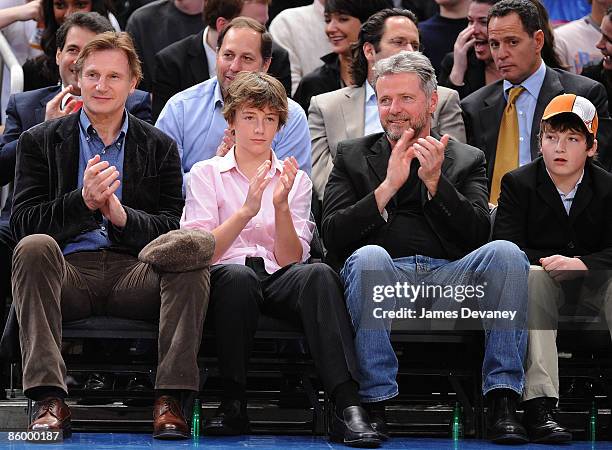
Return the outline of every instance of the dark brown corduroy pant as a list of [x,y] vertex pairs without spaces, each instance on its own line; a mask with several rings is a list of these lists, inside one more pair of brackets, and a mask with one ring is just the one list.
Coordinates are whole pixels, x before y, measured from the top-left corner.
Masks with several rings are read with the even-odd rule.
[[20,330],[20,341],[22,353],[24,391],[40,386],[55,386],[67,392],[65,381],[66,369],[61,353],[62,322],[83,319],[93,315],[105,315],[147,321],[159,320],[158,363],[155,389],[168,389],[199,390],[199,376],[197,361],[205,314],[208,306],[210,283],[208,268],[184,273],[158,273],[149,265],[141,262],[134,256],[106,250],[73,253],[65,257],[54,239],[46,234],[29,235],[18,243],[13,256],[12,289]]

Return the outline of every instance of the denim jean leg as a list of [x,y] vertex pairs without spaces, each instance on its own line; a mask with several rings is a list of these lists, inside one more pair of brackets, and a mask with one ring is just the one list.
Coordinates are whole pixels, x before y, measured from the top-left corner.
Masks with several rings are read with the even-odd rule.
[[524,360],[526,355],[527,339],[526,323],[528,294],[527,293],[527,284],[529,265],[526,255],[513,243],[506,241],[495,241],[484,245],[458,260],[449,263],[435,273],[436,282],[441,283],[445,277],[450,284],[459,282],[485,286],[485,296],[479,300],[480,311],[494,311],[503,310],[516,312],[515,319],[511,322],[507,319],[500,319],[485,322],[485,352],[482,370],[483,382],[483,395],[494,389],[503,388],[510,389],[521,395],[524,384]]
[[485,395],[492,390],[501,388],[510,389],[521,395],[524,385],[524,364],[527,347],[527,339],[528,283],[529,263],[525,254],[514,244],[507,241],[492,241],[475,252],[475,272],[482,275],[480,282],[488,283],[482,309],[516,311],[514,327],[509,327],[507,322],[494,321],[488,324],[485,334],[485,352],[482,371],[483,381],[483,394]]
[[[377,285],[393,285],[398,279],[398,273],[391,257],[381,246],[369,245],[357,250],[348,258],[341,271],[341,277],[344,287],[347,306],[355,332],[355,347],[359,372],[360,395],[363,402],[370,402],[381,401],[395,396],[399,393],[396,379],[398,368],[398,362],[390,341],[390,320],[376,319],[371,315],[373,296],[364,292],[365,277],[376,277],[375,281]],[[386,299],[377,305],[385,309],[393,309],[395,305],[395,299]]]

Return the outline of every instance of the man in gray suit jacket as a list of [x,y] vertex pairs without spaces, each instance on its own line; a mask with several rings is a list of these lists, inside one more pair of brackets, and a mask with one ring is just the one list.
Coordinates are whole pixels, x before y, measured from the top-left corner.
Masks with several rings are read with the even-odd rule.
[[547,67],[541,58],[541,51],[544,44],[544,37],[540,25],[537,9],[530,0],[502,0],[491,8],[489,15],[488,30],[492,55],[503,79],[482,88],[463,99],[461,105],[463,111],[468,143],[484,151],[487,161],[487,175],[490,187],[495,162],[500,125],[507,101],[509,89],[520,85],[525,88],[516,101],[519,132],[519,167],[536,158],[539,151],[539,127],[545,107],[556,96],[565,93],[573,93],[587,98],[594,104],[600,117],[607,117],[607,95],[605,89],[601,84],[581,76],[560,70]]
[[[315,191],[319,199],[323,199],[324,189],[332,169],[337,145],[341,141],[360,137],[382,131],[377,110],[376,96],[371,82],[373,65],[379,60],[395,54],[402,50],[417,51],[420,45],[415,15],[410,10],[386,9],[371,16],[361,27],[360,38],[354,49],[353,80],[356,85],[316,96],[311,99],[308,119],[312,142],[312,178]],[[440,135],[448,134],[456,140],[462,142],[466,140],[458,93],[448,88],[438,87],[438,103],[432,119],[432,130]]]

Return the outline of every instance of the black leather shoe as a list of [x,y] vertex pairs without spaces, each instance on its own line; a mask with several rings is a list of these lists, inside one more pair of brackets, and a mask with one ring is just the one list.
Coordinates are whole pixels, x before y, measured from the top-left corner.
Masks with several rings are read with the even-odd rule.
[[375,448],[380,446],[381,438],[377,432],[372,427],[367,412],[360,406],[349,406],[342,411],[342,417],[339,416],[335,410],[329,439],[333,442],[340,442],[353,447],[370,448]]
[[101,373],[95,372],[91,372],[83,388],[85,390],[101,391],[104,390],[112,390],[114,383],[114,375],[110,374]]
[[223,436],[241,435],[250,432],[249,420],[246,411],[246,403],[235,400],[227,400],[222,402],[211,419],[207,420],[204,426],[204,434],[208,435]]
[[528,401],[523,404],[524,408],[523,423],[528,433],[531,442],[538,443],[551,443],[551,444],[568,442],[572,440],[572,434],[556,422],[553,416],[553,409],[556,402],[555,398],[540,397]]
[[387,419],[384,407],[380,408],[378,407],[374,408],[368,407],[367,403],[363,405],[369,417],[371,426],[379,435],[382,440],[385,441],[389,439],[389,433],[387,423]]
[[150,392],[153,390],[153,386],[147,376],[142,374],[135,374],[130,377],[126,386],[126,391],[131,392]]
[[517,419],[516,414],[516,407],[518,400],[518,394],[511,390],[507,389],[495,389],[487,394],[489,423],[488,434],[489,439],[494,443],[501,444],[524,444],[530,442],[525,429]]

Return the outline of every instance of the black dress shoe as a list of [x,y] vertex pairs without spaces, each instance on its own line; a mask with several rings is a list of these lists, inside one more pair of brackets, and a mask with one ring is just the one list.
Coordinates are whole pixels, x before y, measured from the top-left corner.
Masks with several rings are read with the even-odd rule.
[[104,390],[113,390],[114,380],[115,380],[114,375],[105,373],[91,372],[83,388],[85,390],[101,391]]
[[330,435],[331,442],[340,442],[353,447],[370,448],[380,447],[381,437],[372,427],[367,412],[360,406],[349,406],[342,411],[342,417],[339,417],[335,410]]
[[371,408],[367,403],[363,405],[369,417],[371,426],[379,435],[382,440],[385,441],[389,439],[389,433],[387,423],[387,419],[384,407],[379,407]]
[[135,374],[130,377],[126,386],[126,391],[131,392],[149,392],[153,391],[153,387],[149,379],[146,375],[140,374]]
[[528,401],[524,403],[524,410],[523,423],[528,433],[531,442],[538,443],[551,443],[551,444],[568,442],[572,440],[572,434],[556,422],[553,416],[553,409],[556,402],[555,398],[540,397]]
[[237,400],[233,400],[229,401],[225,400],[220,405],[211,419],[207,420],[204,426],[204,434],[219,436],[228,436],[244,434],[250,432],[249,421],[246,411],[246,402],[241,402]]
[[486,396],[489,404],[488,409],[489,422],[488,435],[489,439],[494,443],[501,444],[524,444],[529,442],[528,436],[525,429],[517,419],[516,414],[516,407],[518,400],[518,394],[511,390],[507,389],[495,389]]

